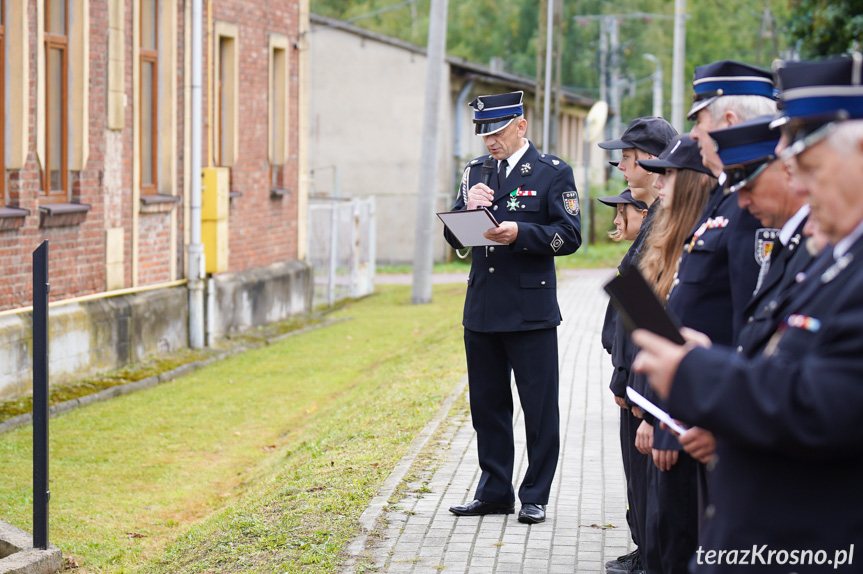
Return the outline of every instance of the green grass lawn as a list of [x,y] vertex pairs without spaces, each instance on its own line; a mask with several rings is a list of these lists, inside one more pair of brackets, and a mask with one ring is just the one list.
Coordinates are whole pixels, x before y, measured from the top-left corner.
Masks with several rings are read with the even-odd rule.
[[[324,572],[336,571],[340,553],[357,532],[357,519],[386,477],[465,371],[460,324],[464,285],[435,286],[433,304],[410,305],[410,286],[385,286],[371,297],[344,305],[330,316],[347,320],[226,359],[170,383],[63,415],[51,421],[51,540],[80,565],[79,573]],[[0,436],[0,519],[31,531],[31,428],[27,426]]]

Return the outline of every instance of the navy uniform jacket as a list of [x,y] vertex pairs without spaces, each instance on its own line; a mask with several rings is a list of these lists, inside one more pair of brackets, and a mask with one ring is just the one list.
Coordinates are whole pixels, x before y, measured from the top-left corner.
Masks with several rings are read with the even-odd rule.
[[[668,302],[668,307],[680,320],[681,324],[707,334],[714,344],[732,345],[743,324],[744,309],[751,298],[756,286],[761,264],[757,252],[760,222],[746,210],[739,207],[736,193],[724,194],[722,186],[717,186],[713,191],[692,236],[687,240]],[[666,431],[654,428],[654,448],[666,450],[682,450],[679,440]],[[688,424],[693,422],[683,418]]]
[[[849,250],[854,262],[844,258],[833,264],[831,247],[815,259],[806,279],[795,288],[782,323],[764,353],[750,361],[728,349],[696,349],[686,355],[676,374],[669,399],[670,413],[717,434],[717,461],[712,471],[711,496],[713,507],[700,541],[704,549],[751,549],[754,544],[774,550],[823,550],[832,561],[836,551],[847,550],[852,542],[858,546],[854,566],[838,570],[858,571],[863,530],[863,515],[857,508],[863,476],[863,425],[859,424],[863,406],[863,241],[859,240]],[[759,567],[756,572],[832,572],[832,566],[777,565]],[[700,566],[696,573],[739,571],[726,565]]]
[[[554,256],[573,254],[581,243],[579,202],[571,166],[550,154],[540,154],[530,142],[529,148],[507,178],[498,183],[495,173],[489,186],[496,192],[493,203],[489,209],[498,222],[515,221],[518,225],[518,236],[512,245],[474,247],[463,316],[463,327],[477,332],[507,332],[549,328],[559,325],[561,318],[556,293],[556,280]],[[466,168],[453,210],[465,210],[468,189],[480,181],[483,156],[471,161]],[[445,238],[455,249],[463,246],[444,228]]]
[[797,274],[808,266],[812,258],[805,245],[803,229],[808,217],[802,220],[788,244],[779,250],[779,243],[774,244],[770,257],[770,265],[760,288],[747,305],[743,315],[747,318],[737,340],[738,351],[748,357],[752,357],[760,353],[783,317],[776,315],[781,294],[794,285]]
[[[606,318],[610,315],[613,319],[611,347],[612,363],[614,369],[609,387],[615,396],[625,397],[627,384],[630,379],[631,366],[638,349],[632,342],[625,328],[622,320],[609,302]],[[618,275],[633,265],[638,265],[643,253],[643,245],[660,205],[660,201],[654,201],[651,205],[635,240],[625,255],[618,267]],[[604,324],[603,333],[607,330]]]

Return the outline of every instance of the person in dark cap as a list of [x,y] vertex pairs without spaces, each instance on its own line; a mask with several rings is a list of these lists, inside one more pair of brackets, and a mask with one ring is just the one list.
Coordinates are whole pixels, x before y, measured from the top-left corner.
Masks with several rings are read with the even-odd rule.
[[[477,434],[477,448],[481,473],[472,502],[452,506],[449,511],[461,516],[514,513],[514,494],[512,483],[514,461],[512,376],[513,372],[524,417],[529,464],[517,493],[522,504],[517,520],[530,524],[545,521],[547,504],[559,454],[558,367],[557,325],[562,321],[557,300],[554,257],[571,254],[581,245],[580,205],[571,167],[555,156],[539,152],[526,137],[527,123],[523,116],[522,91],[504,94],[480,96],[473,100],[475,132],[482,137],[490,155],[474,159],[466,166],[453,210],[487,208],[501,225],[485,233],[485,237],[501,245],[473,248],[463,318],[472,422]],[[463,247],[446,228],[444,236],[454,249]]]
[[[620,417],[620,436],[628,499],[627,519],[635,546],[641,545],[643,527],[646,487],[643,482],[648,462],[647,457],[635,448],[636,434],[640,426],[642,413],[638,407],[628,404],[625,397],[625,391],[630,374],[630,366],[636,350],[631,344],[622,321],[609,302],[603,327],[603,345],[611,355],[612,363],[614,369],[609,387],[616,403],[621,409]],[[650,208],[635,240],[618,267],[620,273],[639,260],[643,243],[658,205],[655,201],[658,193],[654,185],[657,176],[636,164],[639,159],[656,158],[678,132],[663,118],[653,117],[634,118],[619,138],[598,144],[601,149],[621,151],[621,158],[616,167],[623,172],[633,197],[645,203]],[[636,571],[640,569],[639,549],[606,563],[607,572]]]
[[623,174],[634,197],[651,205],[656,196],[656,192],[653,184],[656,178],[651,173],[639,168],[636,162],[640,159],[656,158],[665,148],[670,140],[677,135],[676,131],[665,119],[657,117],[640,117],[632,120],[620,138],[599,143],[599,147],[606,150],[621,150],[621,159],[616,166]]
[[715,143],[724,167],[726,189],[737,192],[740,207],[748,209],[764,226],[763,237],[756,247],[763,260],[755,293],[744,310],[745,321],[737,340],[737,351],[750,357],[759,353],[776,327],[775,300],[794,283],[797,275],[810,263],[812,256],[805,247],[803,230],[809,215],[806,189],[794,183],[789,167],[776,157],[780,136],[779,130],[770,128],[775,116],[767,115],[709,134]]
[[625,188],[619,195],[596,198],[598,201],[616,209],[616,215],[614,219],[615,231],[608,231],[609,236],[614,242],[627,241],[632,241],[636,238],[648,211],[647,204],[633,197],[629,188]]
[[670,414],[713,431],[719,439],[718,456],[712,461],[711,502],[696,554],[691,561],[693,572],[709,574],[742,571],[744,563],[757,572],[806,574],[831,570],[857,571],[855,546],[863,537],[863,518],[848,505],[858,498],[863,468],[863,425],[859,424],[863,405],[863,199],[858,186],[863,176],[863,57],[785,65],[777,70],[783,88],[784,118],[789,130],[785,157],[795,158],[804,186],[809,190],[810,218],[816,221],[832,242],[805,271],[805,276],[776,302],[781,321],[766,346],[752,358],[737,353],[735,349],[713,343],[702,334],[686,331],[687,344],[682,346],[643,330],[634,331],[633,338],[642,349],[633,367],[648,375],[651,386],[668,401]]

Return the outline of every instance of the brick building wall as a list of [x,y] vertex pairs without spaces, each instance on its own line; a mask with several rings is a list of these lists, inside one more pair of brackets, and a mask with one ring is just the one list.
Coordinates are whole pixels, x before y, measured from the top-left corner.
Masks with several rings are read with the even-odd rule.
[[[187,125],[187,15],[190,0],[175,0],[176,51],[159,57],[174,59],[176,67],[176,124],[174,193],[181,201],[156,208],[142,207],[134,192],[135,108],[134,24],[139,0],[69,0],[80,8],[86,2],[89,24],[87,48],[87,159],[82,169],[69,173],[68,203],[91,205],[86,215],[72,220],[53,218],[54,227],[45,226],[45,200],[40,198],[39,122],[42,113],[38,105],[40,77],[37,0],[16,0],[26,3],[28,62],[28,101],[26,109],[7,109],[5,115],[18,114],[27,117],[26,160],[20,169],[3,169],[7,192],[0,199],[0,208],[17,208],[30,211],[16,226],[0,225],[0,313],[30,305],[32,252],[45,239],[50,240],[51,301],[107,292],[108,230],[122,238],[122,284],[114,288],[147,287],[185,277],[187,178],[183,172],[188,156]],[[229,274],[296,260],[298,256],[298,145],[299,51],[293,46],[299,39],[299,0],[214,0],[204,3],[203,23],[221,21],[236,25],[239,33],[238,68],[238,156],[231,170],[231,191],[240,193],[231,202],[229,221]],[[290,192],[272,198],[268,154],[268,43],[271,33],[288,37],[288,153],[279,184]],[[109,29],[111,8],[120,9],[123,31],[123,88],[126,104],[122,112],[122,129],[109,129]],[[212,78],[207,51],[212,45],[210,33],[204,33],[202,157],[205,168],[209,157],[207,100]],[[209,3],[214,13],[205,13]]]

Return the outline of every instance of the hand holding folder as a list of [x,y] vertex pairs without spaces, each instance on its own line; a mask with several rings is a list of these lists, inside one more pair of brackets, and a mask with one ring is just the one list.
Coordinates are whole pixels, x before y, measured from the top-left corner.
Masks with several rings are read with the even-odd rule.
[[503,245],[503,243],[490,240],[484,237],[484,232],[500,226],[488,208],[482,207],[478,209],[443,212],[437,213],[438,216],[453,235],[464,247]]

